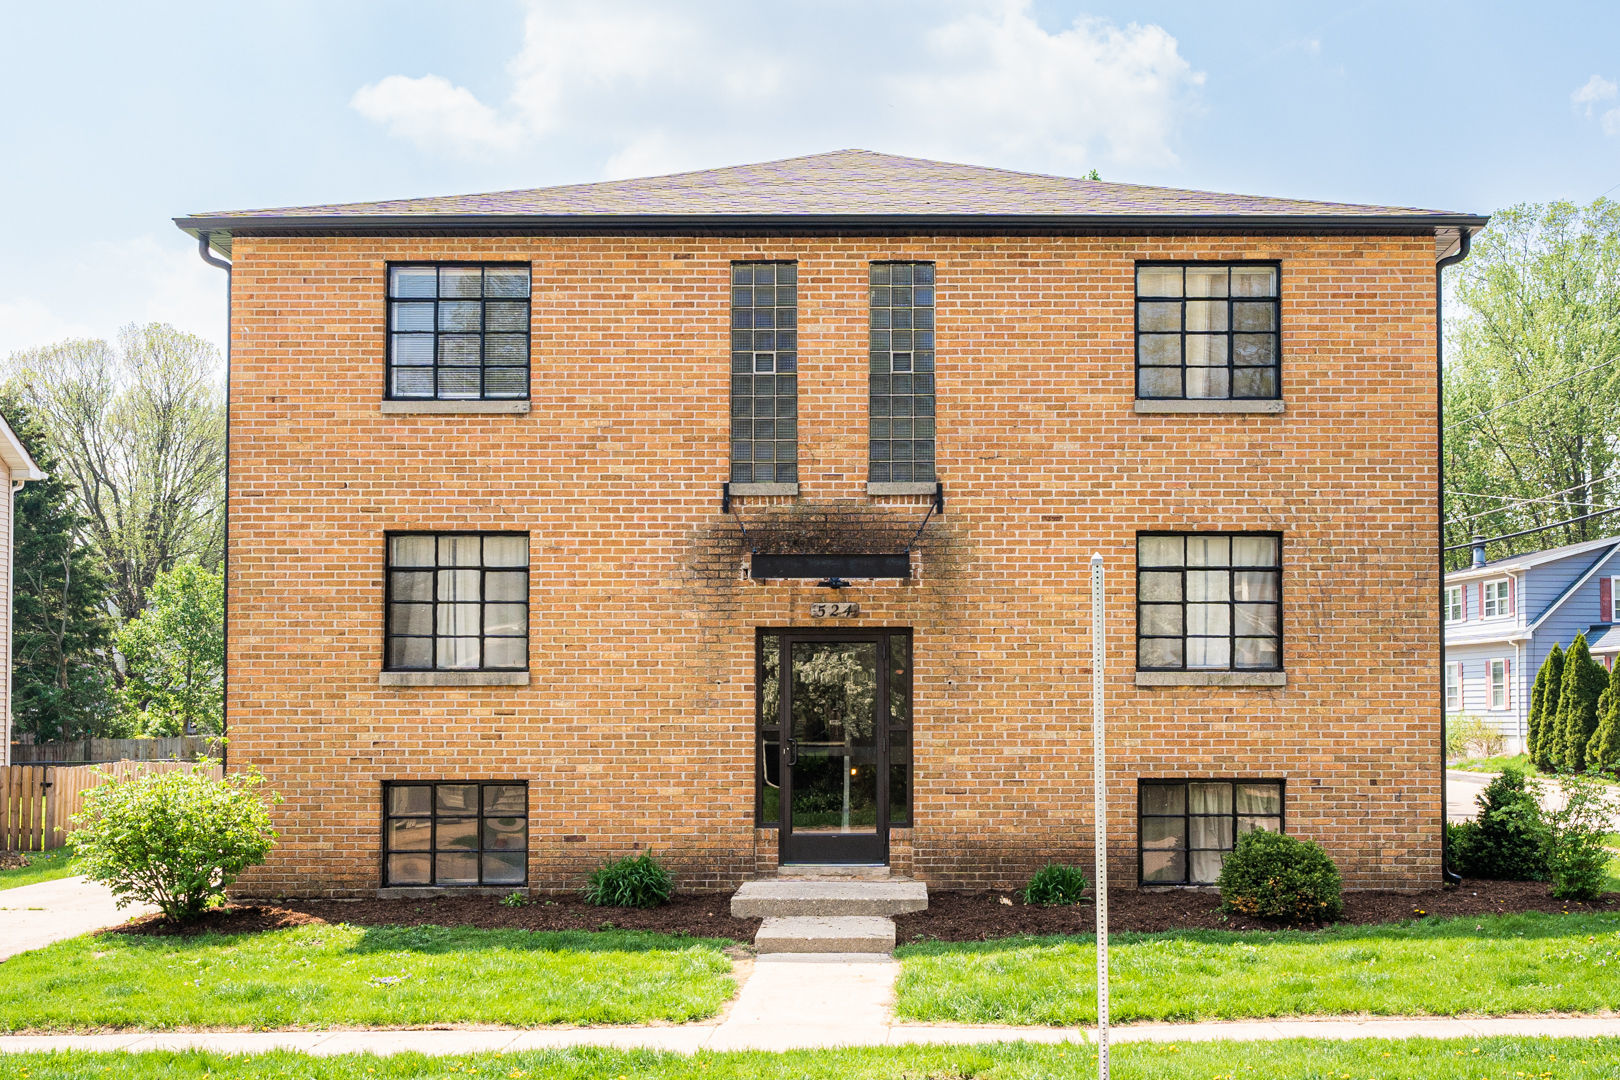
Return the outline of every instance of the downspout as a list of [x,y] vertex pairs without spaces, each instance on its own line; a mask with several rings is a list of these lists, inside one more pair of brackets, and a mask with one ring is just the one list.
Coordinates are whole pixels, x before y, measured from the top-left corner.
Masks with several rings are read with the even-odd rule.
[[1437,596],[1439,611],[1439,696],[1441,725],[1439,729],[1441,850],[1443,883],[1455,886],[1461,882],[1461,875],[1451,869],[1446,833],[1448,823],[1447,802],[1447,762],[1445,720],[1446,713],[1445,688],[1445,575],[1444,528],[1445,524],[1444,487],[1443,304],[1442,274],[1445,268],[1466,259],[1471,250],[1471,234],[1466,226],[1458,226],[1459,245],[1456,254],[1437,260],[1435,273],[1436,291],[1436,342],[1437,487],[1436,492],[1438,581],[1442,584]]
[[227,275],[227,328],[225,356],[226,372],[224,491],[224,530],[221,574],[222,578],[222,618],[224,623],[225,647],[222,657],[222,685],[221,740],[218,750],[222,773],[228,764],[229,654],[230,556],[229,537],[230,435],[231,382],[231,280],[232,264],[214,255],[210,249],[211,232],[203,232],[198,235],[200,257],[205,263],[224,270]]

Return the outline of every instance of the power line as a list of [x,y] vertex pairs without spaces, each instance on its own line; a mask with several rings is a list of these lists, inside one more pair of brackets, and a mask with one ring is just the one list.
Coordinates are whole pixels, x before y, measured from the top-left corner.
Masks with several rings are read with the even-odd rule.
[[1463,517],[1448,519],[1455,524],[1506,512],[1513,512],[1523,508],[1521,504],[1553,502],[1559,502],[1566,506],[1584,507],[1590,504],[1575,500],[1556,498],[1561,495],[1578,490],[1589,488],[1613,479],[1613,476],[1605,476],[1540,496],[1534,497],[1509,497],[1459,491],[1447,489],[1442,494],[1460,497],[1495,500],[1508,504]]
[[1446,552],[1470,548],[1478,544],[1482,545],[1498,541],[1520,537],[1586,521],[1620,511],[1620,507],[1614,507],[1543,526],[1447,546],[1441,549]]
[[1459,425],[1477,423],[1494,413],[1560,386],[1582,376],[1620,362],[1620,355],[1609,360],[1577,372],[1554,383],[1537,388],[1522,396],[1494,406],[1470,417],[1455,421]]

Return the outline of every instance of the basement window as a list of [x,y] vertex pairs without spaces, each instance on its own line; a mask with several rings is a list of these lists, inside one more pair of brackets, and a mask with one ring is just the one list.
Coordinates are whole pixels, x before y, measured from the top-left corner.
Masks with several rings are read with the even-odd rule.
[[1143,885],[1188,885],[1213,884],[1217,880],[1226,854],[1234,849],[1236,837],[1255,830],[1283,832],[1283,785],[1281,781],[1184,781],[1140,780],[1139,785],[1139,882]]
[[527,668],[529,537],[521,533],[397,533],[387,537],[386,620],[385,669],[393,671],[521,671]]
[[384,784],[384,887],[520,885],[527,880],[527,784],[507,782],[397,782]]
[[1279,264],[1240,263],[1138,263],[1136,279],[1136,327],[1137,397],[1141,399],[1280,399]]
[[530,269],[528,265],[459,264],[393,264],[388,270],[388,314],[389,348],[385,397],[392,400],[517,400],[529,398],[530,324]]

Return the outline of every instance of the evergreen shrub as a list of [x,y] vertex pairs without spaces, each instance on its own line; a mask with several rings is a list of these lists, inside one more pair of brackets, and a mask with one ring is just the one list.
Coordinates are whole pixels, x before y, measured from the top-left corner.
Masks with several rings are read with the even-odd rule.
[[1312,923],[1332,921],[1342,913],[1341,877],[1330,857],[1314,842],[1256,829],[1239,837],[1234,851],[1226,859],[1218,880],[1224,912],[1291,923]]

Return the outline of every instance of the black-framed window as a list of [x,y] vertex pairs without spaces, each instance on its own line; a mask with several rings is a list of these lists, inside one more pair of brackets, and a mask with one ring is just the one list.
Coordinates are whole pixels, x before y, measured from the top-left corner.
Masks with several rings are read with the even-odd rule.
[[[780,632],[761,628],[756,641],[756,826],[776,829],[780,821],[780,719],[778,712],[780,697]],[[912,826],[912,634],[907,629],[887,632],[888,691],[889,824],[892,829]]]
[[1138,533],[1137,578],[1138,614],[1138,669],[1143,671],[1228,670],[1276,671],[1282,668],[1280,533]]
[[1138,263],[1136,271],[1136,323],[1137,397],[1145,399],[1273,399],[1280,398],[1279,263]]
[[1283,782],[1275,780],[1193,781],[1145,780],[1139,780],[1139,883],[1143,885],[1212,884],[1217,880],[1225,855],[1234,849],[1237,836],[1256,830],[1283,832]]
[[529,535],[522,533],[393,533],[387,537],[387,577],[385,665],[388,670],[525,670],[527,665],[529,558]]
[[869,480],[873,482],[931,482],[935,481],[935,265],[930,262],[876,262],[869,266]]
[[386,886],[443,886],[520,885],[527,881],[528,818],[527,785],[521,782],[392,782],[384,784],[384,819],[383,824],[384,882]]
[[389,399],[453,400],[522,399],[529,397],[531,271],[528,265],[488,264],[415,264],[390,264],[388,284],[389,351],[386,394]]
[[731,479],[735,483],[797,483],[797,335],[796,262],[738,262],[731,265]]

